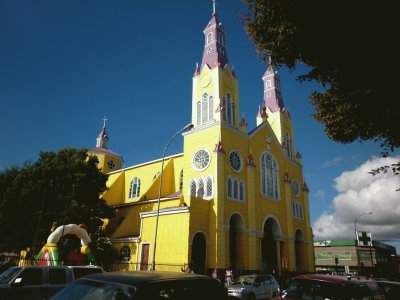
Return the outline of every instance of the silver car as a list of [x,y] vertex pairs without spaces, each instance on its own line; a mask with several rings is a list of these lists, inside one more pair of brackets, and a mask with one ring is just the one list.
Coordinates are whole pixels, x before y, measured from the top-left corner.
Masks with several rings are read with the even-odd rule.
[[257,275],[247,275],[241,276],[237,278],[233,285],[227,286],[228,290],[228,294],[229,298],[234,298],[247,300],[264,299],[269,299],[276,295],[280,292],[278,283],[272,275]]

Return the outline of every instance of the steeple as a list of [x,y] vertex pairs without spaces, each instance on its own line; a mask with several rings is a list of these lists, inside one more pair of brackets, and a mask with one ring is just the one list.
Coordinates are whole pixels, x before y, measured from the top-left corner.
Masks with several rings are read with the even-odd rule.
[[208,65],[210,69],[211,69],[218,65],[224,68],[227,63],[228,65],[228,60],[225,45],[225,31],[218,19],[217,14],[215,10],[215,0],[213,0],[213,11],[212,16],[209,22],[203,32],[205,36],[205,42],[202,59],[201,68],[206,64]]
[[96,147],[98,147],[102,148],[107,149],[108,145],[109,138],[107,133],[106,130],[106,123],[107,119],[105,116],[103,119],[103,126],[101,131],[96,139]]
[[271,112],[275,112],[279,110],[284,112],[285,106],[282,97],[280,86],[280,79],[278,73],[275,69],[271,61],[271,58],[269,58],[269,62],[267,70],[262,78],[264,82],[264,100],[265,106],[269,108]]
[[106,131],[106,123],[107,119],[105,116],[103,119],[103,126],[99,134],[96,139],[96,148],[92,148],[88,150],[88,154],[97,156],[98,162],[98,167],[102,172],[107,173],[111,171],[117,170],[122,167],[123,159],[120,155],[108,149],[108,145],[109,137]]

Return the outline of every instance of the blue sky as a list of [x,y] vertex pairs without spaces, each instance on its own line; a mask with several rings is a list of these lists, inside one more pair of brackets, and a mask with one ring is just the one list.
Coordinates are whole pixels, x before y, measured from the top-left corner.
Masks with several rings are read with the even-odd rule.
[[[108,117],[107,128],[110,138],[109,148],[123,156],[126,166],[160,158],[165,144],[173,133],[191,121],[192,76],[197,62],[201,62],[204,39],[202,31],[211,17],[212,0],[183,1],[179,0],[130,1],[126,0],[36,0],[0,0],[0,99],[2,106],[0,113],[0,171],[11,165],[22,165],[25,161],[36,160],[40,150],[56,151],[64,147],[94,147],[96,138],[102,126],[104,116]],[[373,237],[392,240],[400,238],[398,223],[400,219],[399,194],[391,193],[381,200],[382,192],[369,200],[361,196],[375,182],[379,182],[381,188],[387,190],[388,181],[400,185],[399,179],[388,175],[373,178],[361,177],[368,185],[344,186],[343,181],[353,182],[363,167],[376,165],[380,151],[378,144],[357,142],[344,145],[331,141],[325,136],[323,127],[312,118],[313,108],[307,101],[312,90],[320,88],[314,83],[300,83],[294,79],[306,69],[300,65],[294,73],[283,68],[279,70],[284,101],[292,116],[295,134],[295,148],[302,154],[304,177],[310,189],[309,199],[312,225],[317,238],[354,238],[353,221],[361,213],[372,210],[374,214],[361,217],[357,224],[364,230],[372,230]],[[217,13],[227,32],[226,41],[229,63],[234,66],[239,82],[240,110],[246,117],[250,130],[255,127],[256,112],[263,97],[261,77],[267,66],[258,58],[253,45],[246,35],[239,14],[245,11],[241,0],[219,0],[217,6]],[[177,139],[170,145],[168,154],[182,152],[182,139]],[[392,204],[385,210],[379,210],[379,200]],[[360,197],[350,203],[347,196],[355,193]],[[394,213],[393,220],[386,224],[387,216]],[[340,228],[339,232],[326,229]]]

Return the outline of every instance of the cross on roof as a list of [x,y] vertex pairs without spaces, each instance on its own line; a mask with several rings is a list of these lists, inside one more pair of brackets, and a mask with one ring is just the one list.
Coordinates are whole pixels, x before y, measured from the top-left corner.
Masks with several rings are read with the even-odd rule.
[[106,116],[102,119],[103,121],[103,127],[106,127],[106,121],[108,121],[108,118],[107,120]]
[[358,237],[359,241],[361,244],[362,245],[366,246],[370,245],[371,241],[371,234],[366,232],[361,232],[361,236],[359,232]]

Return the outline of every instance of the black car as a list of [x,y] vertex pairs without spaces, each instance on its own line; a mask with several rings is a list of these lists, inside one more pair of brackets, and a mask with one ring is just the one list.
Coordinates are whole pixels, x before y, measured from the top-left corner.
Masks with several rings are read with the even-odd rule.
[[274,297],[273,300],[314,300],[318,299],[341,300],[384,300],[385,298],[381,290],[375,281],[371,280],[364,280],[356,277],[331,275],[310,274],[293,277],[279,297]]
[[48,299],[60,290],[64,288],[67,284],[83,276],[104,271],[101,267],[91,266],[17,266],[9,268],[0,274],[0,299],[4,300],[19,299],[39,300]]
[[400,298],[400,282],[396,282],[384,280],[376,280],[377,283],[383,292],[386,300],[399,300]]
[[53,297],[52,300],[69,300],[84,299],[107,300],[123,300],[127,299],[142,300],[159,300],[163,299],[178,300],[200,300],[227,299],[227,289],[217,280],[204,275],[169,272],[143,271],[131,271],[127,272],[110,272],[99,274],[93,274],[77,280],[67,286]]

